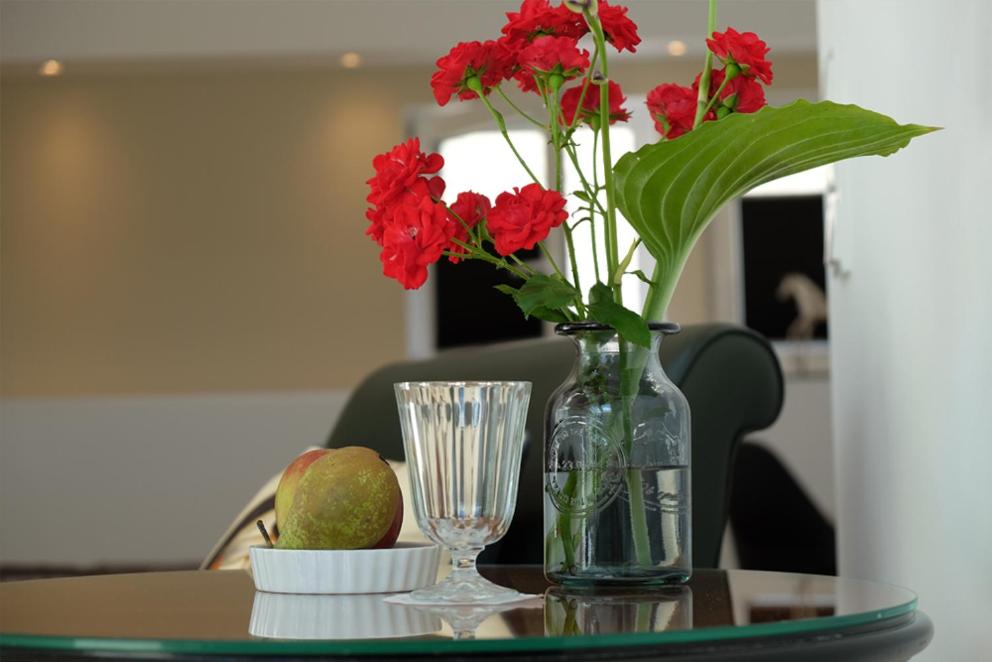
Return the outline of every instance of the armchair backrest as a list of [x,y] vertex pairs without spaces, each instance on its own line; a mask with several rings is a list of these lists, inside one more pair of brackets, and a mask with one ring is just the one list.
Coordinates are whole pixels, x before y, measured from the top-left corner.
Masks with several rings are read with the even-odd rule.
[[[680,387],[690,403],[692,419],[693,564],[698,567],[716,567],[728,514],[729,478],[737,445],[744,434],[769,427],[777,417],[783,403],[783,381],[779,364],[768,342],[756,333],[730,324],[687,325],[680,334],[666,337],[661,346],[661,361],[671,379]],[[326,446],[364,445],[375,449],[388,459],[403,459],[404,450],[393,390],[394,382],[428,380],[528,380],[533,384],[516,512],[505,538],[486,550],[480,560],[484,563],[540,564],[543,560],[543,434],[545,405],[551,394],[569,374],[576,354],[572,343],[565,339],[541,339],[445,351],[432,359],[391,364],[372,373],[356,388],[330,435]]]

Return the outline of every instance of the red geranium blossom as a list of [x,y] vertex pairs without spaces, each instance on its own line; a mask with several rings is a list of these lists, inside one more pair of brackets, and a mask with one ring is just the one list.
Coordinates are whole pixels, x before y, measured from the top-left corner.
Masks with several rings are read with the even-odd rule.
[[[478,224],[478,222],[487,217],[491,208],[491,203],[486,196],[470,191],[459,193],[456,201],[450,206],[451,212],[458,217],[453,219],[455,226],[453,238],[467,244],[469,236],[468,230]],[[452,242],[448,250],[459,255],[466,255],[465,249]],[[460,258],[452,255],[448,259],[453,263],[460,263]]]
[[[627,100],[618,84],[609,80],[609,87],[610,121],[611,125],[618,121],[628,121],[631,114],[621,105]],[[587,122],[598,121],[600,109],[600,88],[596,85],[589,85],[583,100],[580,118]],[[563,94],[560,101],[564,123],[571,125],[581,93],[582,85],[570,88]]]
[[764,41],[752,32],[739,33],[729,26],[724,33],[714,32],[712,38],[706,40],[709,49],[726,64],[737,64],[745,76],[756,77],[766,84],[771,84],[773,76],[772,64],[764,57],[770,50]]
[[562,5],[551,7],[548,0],[524,0],[518,12],[510,12],[506,14],[508,21],[501,30],[505,41],[511,48],[520,48],[539,36],[546,35],[571,37],[577,40],[589,31],[582,16],[572,12]]
[[395,146],[388,152],[374,157],[373,164],[376,174],[366,182],[371,189],[366,199],[375,207],[366,210],[366,216],[372,223],[365,233],[381,244],[384,230],[391,214],[391,207],[405,200],[417,200],[423,197],[439,199],[443,193],[445,184],[440,177],[424,177],[438,172],[443,166],[443,159],[440,154],[421,152],[419,138],[412,139]]
[[535,183],[526,186],[521,189],[515,188],[513,193],[505,192],[497,196],[495,205],[489,213],[487,227],[494,240],[496,251],[504,256],[521,249],[532,249],[536,243],[545,239],[552,228],[557,227],[566,220],[568,215],[565,209],[565,200],[557,191],[547,190]]
[[484,42],[460,42],[436,62],[438,69],[432,76],[431,83],[437,103],[442,106],[447,104],[453,94],[463,100],[475,98],[477,94],[469,85],[470,79],[478,78],[484,94],[488,94],[491,89],[508,77],[512,66],[512,54],[503,43],[491,40]]
[[380,257],[384,275],[396,279],[407,289],[417,289],[427,280],[427,267],[437,261],[448,246],[455,230],[455,226],[444,205],[433,201],[426,196],[416,200],[409,200],[393,209],[391,221],[385,229]]
[[[755,79],[744,76],[738,76],[729,81],[720,94],[720,100],[724,106],[735,112],[744,113],[751,113],[759,110],[767,104],[763,87]],[[710,95],[715,94],[724,80],[725,74],[724,70],[713,70],[711,74]],[[698,76],[695,84],[698,88]]]
[[[686,87],[671,83],[665,83],[651,90],[647,97],[647,106],[658,131],[668,139],[672,139],[692,130],[697,104],[697,91],[695,87]],[[714,117],[711,110],[706,119],[710,119]]]
[[533,91],[537,89],[534,79],[534,73],[547,74],[557,74],[568,80],[582,75],[589,66],[589,52],[578,48],[576,39],[569,37],[540,36],[520,51],[517,60],[521,67],[516,76],[522,91]]
[[619,51],[628,50],[632,52],[636,52],[636,47],[641,41],[637,31],[637,25],[627,16],[628,8],[623,6],[616,5],[610,6],[606,0],[602,0],[599,4],[599,18],[607,40]]

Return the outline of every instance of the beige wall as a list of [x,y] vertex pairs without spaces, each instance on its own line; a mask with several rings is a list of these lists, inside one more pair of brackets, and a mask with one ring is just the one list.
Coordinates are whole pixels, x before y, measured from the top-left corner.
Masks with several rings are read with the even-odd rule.
[[376,247],[364,237],[364,185],[373,153],[403,138],[403,103],[429,98],[420,78],[400,70],[368,76],[314,71],[266,71],[6,79],[2,91],[2,388],[5,395],[313,389],[349,386],[376,365],[403,355],[401,289],[380,276]]
[[[0,389],[5,396],[39,396],[349,388],[378,364],[403,357],[404,345],[403,290],[380,275],[376,248],[364,235],[364,180],[369,176],[371,156],[404,138],[404,114],[410,104],[431,102],[428,67],[379,68],[350,72],[310,68],[283,70],[271,67],[171,70],[123,68],[111,74],[85,74],[53,79],[4,73],[0,114],[0,185],[2,326],[0,330]],[[643,92],[662,80],[691,80],[691,67],[647,63],[617,68],[628,93]],[[696,255],[674,308],[686,322],[705,318],[706,265]],[[780,58],[777,64],[778,88],[815,89],[814,58]]]

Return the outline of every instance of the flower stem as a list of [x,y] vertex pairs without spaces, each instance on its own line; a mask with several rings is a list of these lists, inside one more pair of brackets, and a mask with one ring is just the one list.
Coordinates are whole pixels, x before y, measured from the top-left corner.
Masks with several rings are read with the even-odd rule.
[[726,76],[718,88],[708,102],[703,111],[703,118],[707,114],[718,99],[726,86],[732,79],[730,76]]
[[581,170],[578,160],[577,154],[573,146],[566,145],[565,150],[573,164],[579,177],[581,183],[585,192],[591,199],[591,203],[599,208],[600,212],[605,216],[607,212],[602,206],[597,197],[597,192],[595,188],[591,187]]
[[[609,115],[609,80],[607,54],[605,46],[605,35],[598,17],[585,12],[586,20],[594,36],[596,47],[600,54],[600,72],[606,80],[600,86],[600,128],[602,132],[602,149],[604,177],[607,199],[605,219],[605,236],[607,267],[607,273],[611,274],[615,272],[619,259],[618,253],[615,198],[615,185],[613,173],[610,142]],[[613,286],[615,302],[622,303],[622,294],[618,286]]]
[[590,61],[590,65],[584,78],[579,97],[577,101],[576,108],[571,121],[568,127],[569,136],[575,129],[582,114],[582,109],[595,67],[595,63],[598,58],[600,53],[598,45],[594,49],[593,57]]
[[[605,227],[607,255],[607,273],[610,278],[616,271],[619,263],[616,212],[615,185],[610,147],[609,78],[604,33],[599,19],[586,11],[584,15],[593,33],[596,44],[601,54],[601,72],[605,80],[600,88],[600,128],[602,132],[602,150],[605,188],[607,197],[607,210]],[[634,468],[630,468],[626,475],[627,490],[631,500],[630,516],[631,534],[637,563],[643,567],[651,567],[650,539],[647,524],[647,514],[641,501],[638,508],[637,496],[643,497],[643,487],[640,473]],[[621,409],[620,413],[625,444],[628,452],[632,443],[631,406],[640,381],[640,372],[628,371],[627,366],[629,360],[627,342],[620,336],[621,392]],[[622,291],[619,283],[611,283],[616,303],[622,304]]]
[[522,117],[534,125],[546,131],[548,127],[524,111],[516,104],[515,104],[499,85],[495,89],[509,106]]
[[[707,103],[709,96],[709,88],[711,75],[712,59],[712,52],[707,48],[704,66],[701,76],[697,98],[697,108],[693,124],[693,130],[702,122],[707,110]],[[709,0],[707,38],[712,38],[716,25],[716,0]]]
[[564,275],[560,268],[558,266],[550,252],[548,251],[543,242],[538,242],[537,244],[542,253],[548,260],[556,274],[566,283],[570,282]]
[[466,254],[457,253],[450,251],[443,251],[443,255],[463,259],[478,259],[492,264],[496,266],[507,270],[525,281],[529,277],[525,273],[507,263],[505,259],[499,259],[494,257],[484,250],[480,248],[453,238],[452,243],[470,252]]

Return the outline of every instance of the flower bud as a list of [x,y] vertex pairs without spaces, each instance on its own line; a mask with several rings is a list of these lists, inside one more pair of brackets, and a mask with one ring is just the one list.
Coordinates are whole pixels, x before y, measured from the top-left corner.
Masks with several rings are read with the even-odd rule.
[[565,80],[565,78],[560,74],[555,73],[550,75],[548,79],[549,85],[552,91],[556,92],[560,89]]
[[598,12],[598,0],[564,0],[563,5],[568,9],[576,13],[587,13],[591,15],[596,15]]
[[480,96],[484,95],[483,94],[483,87],[480,78],[476,75],[477,76],[472,76],[466,79],[465,82],[466,87],[475,92]]
[[732,109],[722,105],[716,109],[716,115],[718,120],[722,119],[732,113]]

